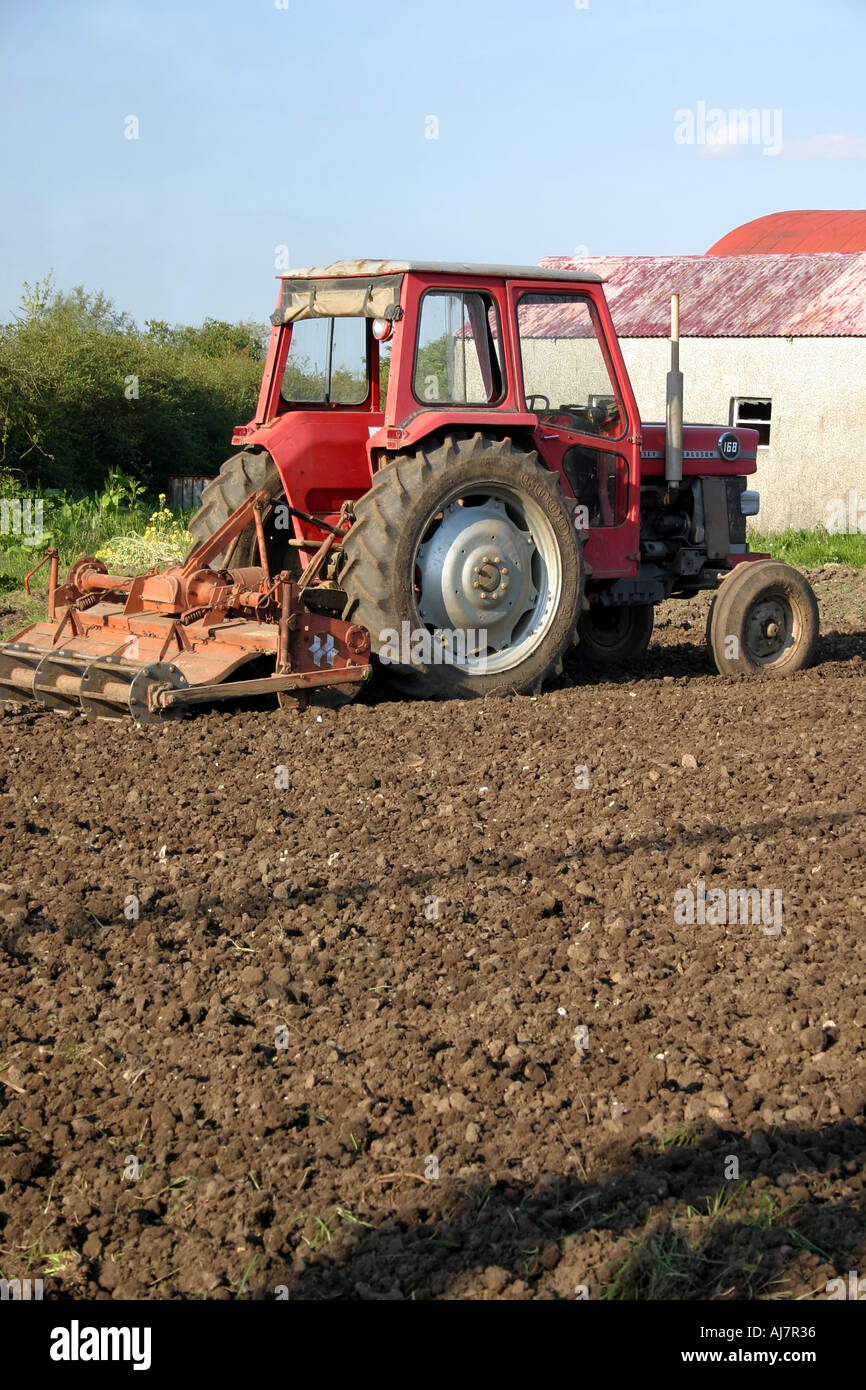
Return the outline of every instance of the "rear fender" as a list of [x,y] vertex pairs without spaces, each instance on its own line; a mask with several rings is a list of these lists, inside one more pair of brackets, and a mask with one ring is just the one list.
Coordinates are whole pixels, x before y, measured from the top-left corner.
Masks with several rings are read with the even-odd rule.
[[417,413],[394,427],[383,426],[371,434],[367,442],[367,452],[372,473],[382,466],[383,455],[410,452],[429,438],[439,438],[456,430],[478,431],[494,436],[506,434],[511,435],[521,430],[531,433],[537,425],[536,415],[527,412],[496,410],[476,411],[419,409]]

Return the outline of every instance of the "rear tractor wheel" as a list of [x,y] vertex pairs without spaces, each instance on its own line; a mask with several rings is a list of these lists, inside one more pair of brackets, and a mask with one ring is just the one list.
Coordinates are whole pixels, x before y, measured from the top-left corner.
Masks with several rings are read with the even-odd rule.
[[783,676],[808,666],[814,657],[819,631],[819,615],[814,592],[804,576],[788,565],[770,560],[741,563],[724,579],[711,607],[707,627],[707,641],[714,667],[722,675],[737,674]]
[[[268,453],[244,450],[224,462],[217,476],[207,483],[202,492],[200,506],[188,525],[196,547],[211,536],[247,498],[257,491],[265,489],[273,499],[284,500],[282,482],[274,460]],[[300,571],[296,549],[288,544],[293,533],[290,528],[275,529],[275,503],[263,509],[263,521],[269,568],[272,575],[286,570],[296,577]],[[238,538],[231,556],[231,565],[238,569],[259,564],[259,553],[254,523],[250,523]],[[211,561],[212,568],[219,569],[225,564],[226,553]]]
[[654,625],[654,609],[652,604],[605,606],[595,603],[584,613],[578,628],[581,645],[581,655],[592,664],[605,666],[636,661],[644,655],[649,645]]
[[343,617],[366,627],[389,683],[407,693],[424,697],[469,697],[538,691],[544,681],[561,672],[563,655],[575,641],[584,588],[584,566],[580,538],[556,478],[539,464],[536,453],[523,451],[510,441],[477,434],[470,438],[448,437],[392,461],[375,476],[371,490],[355,503],[356,520],[342,546],[343,562],[339,580],[348,597]]

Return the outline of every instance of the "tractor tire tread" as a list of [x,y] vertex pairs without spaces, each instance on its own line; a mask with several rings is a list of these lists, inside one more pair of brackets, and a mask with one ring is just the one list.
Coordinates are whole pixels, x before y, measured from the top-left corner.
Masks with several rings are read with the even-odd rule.
[[[516,478],[518,468],[531,469],[533,481],[542,485],[551,497],[561,498],[564,516],[566,501],[559,488],[557,476],[542,467],[534,451],[519,448],[511,438],[496,437],[479,432],[449,435],[424,442],[415,452],[398,454],[375,474],[370,490],[354,503],[355,521],[342,546],[342,564],[338,580],[347,597],[342,616],[369,629],[375,653],[377,634],[400,627],[400,616],[395,610],[395,579],[392,562],[397,545],[405,538],[407,510],[416,498],[434,494],[437,487],[480,458],[493,461],[500,470],[504,464]],[[585,575],[582,547],[569,519],[569,534],[574,537],[572,584],[573,610],[540,676],[533,669],[522,675],[504,671],[495,678],[473,676],[450,666],[387,667],[388,682],[393,688],[414,696],[471,698],[481,696],[540,691],[545,680],[561,673],[561,654],[575,643],[578,618],[582,610]],[[398,592],[408,612],[411,595],[407,585]],[[564,590],[564,603],[570,602]]]

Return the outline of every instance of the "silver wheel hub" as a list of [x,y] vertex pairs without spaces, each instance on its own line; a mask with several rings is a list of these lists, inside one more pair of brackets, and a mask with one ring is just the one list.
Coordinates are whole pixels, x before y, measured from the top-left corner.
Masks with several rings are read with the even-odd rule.
[[416,555],[416,574],[420,581],[418,609],[422,623],[434,630],[465,633],[467,657],[483,658],[486,670],[502,670],[518,664],[542,639],[557,609],[561,583],[561,565],[554,530],[537,503],[492,483],[482,488],[466,490],[446,501]]

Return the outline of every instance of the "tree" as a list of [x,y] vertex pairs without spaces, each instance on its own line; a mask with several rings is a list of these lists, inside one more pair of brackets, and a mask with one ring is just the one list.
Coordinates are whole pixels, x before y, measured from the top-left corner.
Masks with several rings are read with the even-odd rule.
[[170,473],[214,473],[228,450],[233,425],[250,417],[256,401],[267,329],[252,322],[237,324],[210,318],[197,328],[148,319],[143,331],[101,291],[90,292],[79,286],[66,293],[57,291],[51,274],[23,289],[20,311],[10,323],[0,326],[0,467],[19,470],[27,486],[81,491],[99,488],[111,469],[136,477],[158,492]]

